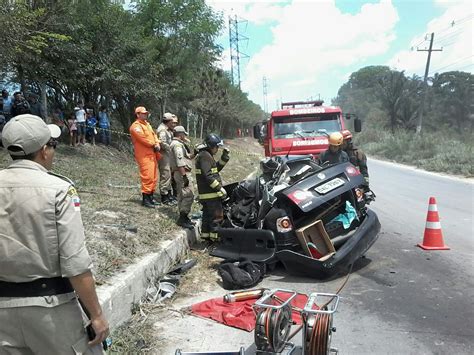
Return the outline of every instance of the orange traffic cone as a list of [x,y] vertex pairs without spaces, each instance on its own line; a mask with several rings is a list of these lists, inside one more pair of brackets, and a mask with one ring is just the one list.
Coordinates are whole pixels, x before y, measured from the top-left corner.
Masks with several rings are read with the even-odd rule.
[[430,197],[428,210],[423,242],[418,244],[419,247],[425,250],[449,250],[450,248],[444,244],[442,232],[436,203],[436,199],[434,197]]

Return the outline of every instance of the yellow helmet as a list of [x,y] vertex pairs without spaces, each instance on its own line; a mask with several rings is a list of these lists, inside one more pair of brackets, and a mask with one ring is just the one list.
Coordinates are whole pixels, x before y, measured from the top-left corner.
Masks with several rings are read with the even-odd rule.
[[329,135],[329,145],[335,146],[339,146],[342,145],[343,141],[343,135],[339,132],[334,132]]

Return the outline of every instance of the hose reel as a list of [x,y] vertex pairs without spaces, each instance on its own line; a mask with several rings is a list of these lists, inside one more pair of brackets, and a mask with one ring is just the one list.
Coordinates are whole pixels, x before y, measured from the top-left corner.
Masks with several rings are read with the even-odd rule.
[[[266,291],[263,296],[254,305],[254,310],[256,314],[256,324],[254,337],[257,353],[272,354],[284,353],[289,354],[297,347],[288,341],[302,328],[302,355],[328,355],[331,353],[338,353],[336,349],[331,348],[332,333],[336,330],[333,326],[333,315],[337,309],[340,297],[336,294],[322,293],[312,293],[308,298],[305,307],[301,309],[291,306],[291,302],[297,293],[293,291],[278,289]],[[297,330],[290,335],[292,320],[292,310],[299,312],[301,315],[303,323]],[[285,301],[280,297],[275,294],[278,293],[289,293],[289,298]],[[316,302],[321,301],[325,298],[326,302],[320,309]]]

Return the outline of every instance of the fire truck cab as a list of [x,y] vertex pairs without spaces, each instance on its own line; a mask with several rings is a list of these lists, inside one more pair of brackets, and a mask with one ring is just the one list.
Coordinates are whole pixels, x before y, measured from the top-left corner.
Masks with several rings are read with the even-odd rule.
[[[282,155],[286,156],[297,155],[311,155],[316,158],[322,152],[328,148],[328,135],[334,132],[346,129],[342,111],[338,106],[323,106],[323,101],[306,101],[281,103],[281,110],[273,111],[269,120],[254,126],[254,137],[258,138],[263,145],[265,150],[265,156],[271,156]],[[344,117],[348,119],[354,118],[354,130],[359,133],[361,129],[361,121],[353,114],[345,114]]]

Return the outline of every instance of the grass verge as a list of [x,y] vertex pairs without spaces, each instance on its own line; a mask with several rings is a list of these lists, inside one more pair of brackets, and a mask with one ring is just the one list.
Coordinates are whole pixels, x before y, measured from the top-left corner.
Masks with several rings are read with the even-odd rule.
[[465,176],[466,177],[474,177],[474,158],[473,154],[474,142],[471,136],[466,133],[466,137],[455,136],[445,133],[425,133],[422,135],[416,135],[410,132],[398,131],[394,134],[385,131],[367,130],[357,136],[357,141],[363,150],[369,155],[380,158],[394,161],[415,166],[430,171],[440,172]]

